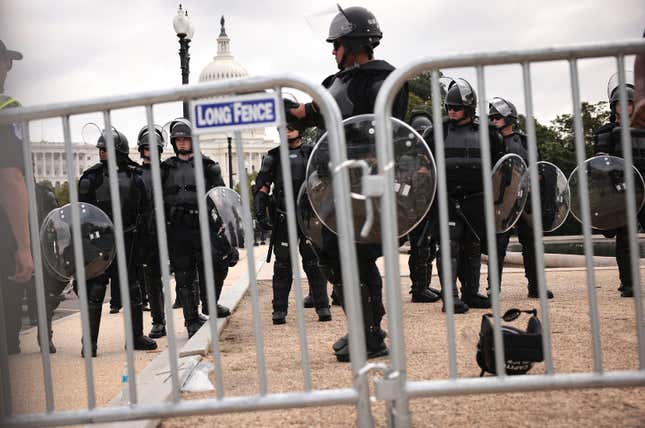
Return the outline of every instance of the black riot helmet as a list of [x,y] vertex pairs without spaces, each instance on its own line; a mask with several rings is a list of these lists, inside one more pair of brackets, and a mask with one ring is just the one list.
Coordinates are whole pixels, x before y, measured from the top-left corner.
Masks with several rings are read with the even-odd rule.
[[[115,150],[118,156],[120,154],[129,155],[129,144],[127,139],[124,134],[112,127],[111,132],[113,137]],[[96,147],[100,149],[107,149],[107,145],[106,141],[107,135],[108,130],[103,130],[97,142]]]
[[176,154],[187,154],[192,153],[192,148],[184,153],[179,153],[175,142],[176,138],[183,137],[192,139],[192,125],[189,120],[183,118],[179,118],[172,121],[169,126],[170,140],[172,147]]
[[474,117],[477,104],[477,97],[475,92],[471,85],[465,79],[457,78],[450,85],[444,101],[447,113],[448,106],[458,106],[463,107],[467,117]]
[[142,158],[144,157],[143,152],[144,149],[150,149],[150,142],[157,143],[159,155],[163,152],[165,141],[162,128],[158,125],[154,125],[154,135],[150,136],[148,125],[143,126],[138,134],[137,140],[138,150]]
[[[364,51],[367,52],[371,59],[373,49],[378,46],[382,37],[382,32],[374,14],[365,8],[361,7],[351,7],[344,9],[337,5],[339,12],[333,19],[330,25],[329,34],[326,41],[330,43],[335,43],[340,42],[344,48],[346,53],[352,53]],[[338,67],[342,67],[341,63]]]
[[489,106],[489,118],[495,115],[499,115],[503,117],[505,121],[505,126],[512,125],[516,125],[518,117],[516,108],[511,102],[499,97],[495,97],[490,101]]
[[432,122],[430,114],[426,108],[418,107],[412,110],[410,120],[409,122],[411,127],[421,135],[429,128],[432,128]]
[[[610,78],[607,85],[607,95],[612,115],[616,114],[618,110],[619,94],[620,93],[619,88],[620,85],[619,80],[618,73],[614,73]],[[630,70],[625,70],[625,86],[627,94],[627,101],[633,103],[634,97],[634,73]]]

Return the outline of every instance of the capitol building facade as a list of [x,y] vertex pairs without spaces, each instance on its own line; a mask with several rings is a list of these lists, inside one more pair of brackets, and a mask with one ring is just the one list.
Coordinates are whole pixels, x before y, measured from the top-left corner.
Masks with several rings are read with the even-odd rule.
[[[32,142],[32,156],[34,163],[34,174],[37,182],[48,181],[55,187],[67,182],[67,162],[64,143],[60,142]],[[250,76],[247,70],[236,61],[230,50],[230,39],[226,33],[224,17],[222,17],[219,37],[217,39],[217,54],[209,64],[204,67],[199,77],[199,82],[204,82],[238,78]],[[243,149],[244,163],[248,175],[259,171],[263,157],[270,149],[279,143],[266,135],[264,128],[241,131]],[[228,150],[229,138],[234,135],[223,133],[200,135],[200,144],[202,153],[219,163],[224,180],[229,186],[229,155]],[[74,143],[72,147],[76,167],[75,178],[79,178],[83,171],[99,161],[98,151],[94,145]],[[239,183],[238,158],[233,140],[231,156],[233,179],[234,183]],[[130,157],[134,160],[139,161],[139,155],[136,144],[130,144]],[[171,156],[172,150],[164,151],[163,158]]]

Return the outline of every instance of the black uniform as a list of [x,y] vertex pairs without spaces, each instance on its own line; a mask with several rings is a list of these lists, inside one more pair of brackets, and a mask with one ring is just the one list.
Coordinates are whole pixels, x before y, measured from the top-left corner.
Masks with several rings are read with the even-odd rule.
[[143,214],[143,220],[138,236],[140,240],[138,255],[140,278],[148,297],[152,319],[153,329],[149,335],[153,338],[165,336],[165,324],[164,303],[163,286],[161,278],[161,270],[157,240],[156,225],[156,217],[155,217],[151,164],[144,162],[141,166],[141,178],[145,186],[146,208]]
[[[124,234],[126,267],[128,275],[133,334],[136,349],[156,349],[156,344],[143,334],[143,321],[141,288],[137,280],[135,255],[136,233],[146,203],[145,194],[145,187],[141,179],[139,170],[134,167],[132,161],[118,153],[118,181]],[[103,163],[98,163],[84,172],[79,181],[79,201],[95,205],[106,213],[109,217],[113,218],[112,202],[110,194],[108,170],[107,165]],[[97,342],[100,324],[102,307],[108,281],[112,289],[119,287],[118,263],[116,258],[105,273],[87,281],[87,286],[92,348],[92,355],[96,355]]]
[[[517,221],[517,229],[518,239],[522,247],[522,254],[525,273],[528,283],[529,294],[532,296],[537,296],[537,271],[534,244],[533,227],[522,218]],[[514,132],[504,137],[503,137],[505,153],[510,153],[519,155],[529,165],[527,138],[524,134]],[[499,278],[500,286],[502,281],[502,274],[504,261],[510,237],[512,232],[510,230],[502,234],[497,234],[497,251]],[[489,288],[490,286],[490,275],[489,277]],[[530,204],[530,200],[526,203]]]
[[[0,259],[0,298],[3,304],[2,313],[4,319],[8,350],[10,354],[19,353],[19,333],[21,326],[21,299],[25,284],[19,284],[7,279],[15,274],[15,262],[14,255],[18,249],[16,240],[5,208],[0,205],[0,254],[4,255]],[[22,152],[22,140],[19,125],[11,124],[2,124],[0,128],[0,148],[2,152],[0,159],[0,170],[17,169],[24,174],[24,168]],[[0,110],[5,108],[18,107],[19,103],[11,98],[0,95]]]
[[[279,146],[270,150],[263,159],[261,169],[256,179],[254,202],[257,220],[264,219],[269,208],[273,230],[272,235],[273,251],[275,255],[273,282],[273,322],[277,324],[283,323],[287,312],[289,295],[292,283],[292,264],[290,259],[284,183],[281,167]],[[298,227],[299,251],[302,257],[303,268],[307,277],[314,306],[319,316],[320,321],[331,321],[327,291],[327,282],[318,267],[316,253]],[[313,148],[309,145],[302,144],[295,148],[289,148],[289,158],[294,196],[305,180],[307,163]],[[269,188],[274,185],[270,202],[267,194],[259,190],[265,186]]]
[[[195,175],[195,159],[183,160],[175,156],[163,161],[163,190],[167,224],[170,261],[174,271],[177,288],[189,336],[193,335],[203,323],[199,316],[198,307],[199,297],[201,293],[202,310],[208,307],[199,223]],[[237,261],[237,251],[229,245],[221,230],[211,227],[209,231],[211,238],[216,297],[219,298],[228,270],[229,264],[234,265]],[[219,165],[207,157],[203,156],[206,191],[217,186],[224,186]],[[196,285],[196,275],[199,275],[199,289]]]
[[[478,294],[480,273],[481,239],[485,239],[483,192],[479,135],[479,123],[475,117],[470,123],[460,125],[447,121],[443,123],[449,210],[449,224],[452,276],[451,285],[442,283],[442,293],[450,286],[455,297],[455,310],[462,313],[469,309],[467,305],[482,307],[481,298]],[[492,161],[494,162],[503,155],[503,146],[501,137],[494,127],[489,126],[489,137]],[[431,131],[425,133],[424,137],[433,152],[435,151],[434,135]],[[460,279],[463,303],[459,301],[456,283],[457,276]],[[435,235],[439,241],[439,222],[435,221]],[[441,252],[438,252],[438,266],[441,280]],[[438,219],[437,203],[435,204],[433,218]]]
[[[382,83],[395,68],[384,60],[373,60],[363,65],[350,67],[326,78],[323,82],[338,103],[343,119],[356,115],[373,113],[375,100]],[[384,342],[385,333],[379,327],[385,312],[382,300],[382,279],[375,262],[381,255],[381,244],[356,244],[362,301],[364,324],[368,357],[383,355],[388,352]],[[333,285],[336,296],[342,299],[340,254],[336,235],[325,229],[323,233],[323,247],[319,254],[319,262],[322,270]],[[397,118],[403,120],[407,109],[408,89],[406,85],[398,94],[393,104],[392,115]],[[349,349],[346,336],[334,344],[334,350],[340,361],[349,361]],[[324,127],[323,116],[315,113],[315,109],[306,107],[308,124]],[[352,142],[347,140],[347,145],[351,146]]]
[[[51,323],[54,310],[58,307],[61,301],[61,294],[67,283],[56,278],[43,264],[43,276],[44,282],[46,311],[50,353],[55,353],[56,349],[52,341],[52,334]],[[49,212],[59,207],[60,205],[52,189],[45,185],[37,183],[35,187],[38,212],[38,223],[40,227]],[[37,319],[37,303],[35,281],[32,281],[27,288],[27,297],[31,319]],[[37,241],[32,238],[32,243]],[[40,340],[40,334],[37,339]]]
[[[627,225],[616,230],[616,257],[621,285],[619,289],[623,297],[633,297],[633,282],[630,263],[629,235]],[[619,137],[611,132],[620,125],[616,122],[611,122],[602,126],[595,132],[594,141],[595,153],[606,153],[613,156],[619,157],[623,157],[622,145]],[[633,140],[632,145],[633,166],[640,171],[641,175],[645,175],[645,147],[639,146],[637,140]],[[641,209],[638,214],[637,220],[640,225],[645,228],[645,210]]]

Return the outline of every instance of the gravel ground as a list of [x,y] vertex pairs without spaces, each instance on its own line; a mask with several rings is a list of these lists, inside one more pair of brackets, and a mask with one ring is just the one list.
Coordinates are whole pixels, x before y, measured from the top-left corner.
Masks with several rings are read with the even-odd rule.
[[[414,399],[410,404],[414,426],[608,426],[645,426],[645,388],[625,388],[482,395]],[[593,366],[585,271],[549,270],[546,281],[556,297],[549,305],[552,335],[554,365],[557,372],[589,372]],[[409,281],[402,278],[403,310],[408,373],[409,380],[445,379],[448,375],[446,324],[440,303],[428,304],[411,304],[408,297]],[[617,273],[615,269],[596,270],[597,292],[600,316],[603,363],[605,370],[638,369],[635,328],[634,300],[619,298]],[[293,296],[286,325],[276,326],[271,325],[271,281],[259,281],[263,330],[269,392],[302,391],[303,382]],[[250,299],[247,295],[221,336],[225,392],[226,396],[256,395],[259,389]],[[162,427],[215,426],[242,426],[261,427],[273,425],[278,421],[281,426],[347,426],[355,424],[355,412],[352,406],[329,407],[208,416],[183,417],[163,420]],[[350,365],[337,362],[331,350],[331,343],[345,332],[344,317],[339,307],[333,307],[333,322],[319,323],[313,309],[306,309],[307,336],[313,388],[320,389],[348,387],[351,383]],[[458,367],[460,377],[477,377],[480,371],[474,357],[482,310],[471,310],[468,314],[456,316]],[[502,309],[539,307],[539,301],[527,299],[523,273],[515,268],[504,273],[502,292]],[[384,406],[378,402],[373,404],[372,410],[377,426],[386,426]],[[183,394],[187,400],[215,397],[214,393]],[[544,373],[544,364],[537,364],[530,374]],[[524,325],[517,325],[525,328],[526,318],[519,318]]]

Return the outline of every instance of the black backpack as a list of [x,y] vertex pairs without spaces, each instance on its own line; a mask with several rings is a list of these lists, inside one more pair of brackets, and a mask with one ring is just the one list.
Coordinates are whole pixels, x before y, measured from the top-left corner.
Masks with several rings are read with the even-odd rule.
[[[525,374],[532,368],[533,363],[543,361],[542,335],[542,328],[535,309],[529,310],[521,310],[513,308],[508,310],[502,317],[503,321],[510,322],[515,320],[523,313],[531,314],[526,331],[507,325],[501,325],[504,348],[506,375],[514,375]],[[495,352],[493,330],[493,313],[483,314],[477,348],[476,360],[482,370],[480,376],[486,373],[496,374],[495,361]]]

